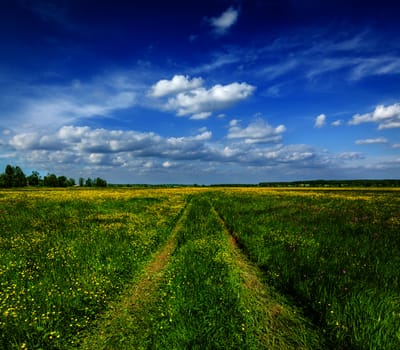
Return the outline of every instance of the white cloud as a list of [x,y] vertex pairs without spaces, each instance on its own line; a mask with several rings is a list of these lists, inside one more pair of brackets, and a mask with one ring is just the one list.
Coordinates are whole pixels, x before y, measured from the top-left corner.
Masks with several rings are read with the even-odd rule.
[[336,158],[344,160],[351,160],[364,159],[364,155],[363,157],[362,153],[356,152],[343,152],[336,155]]
[[203,80],[200,78],[195,78],[189,79],[188,76],[180,75],[176,75],[170,80],[163,80],[165,79],[159,81],[151,87],[150,94],[155,97],[160,97],[174,94],[199,87],[203,84]]
[[202,112],[194,114],[190,117],[190,119],[195,120],[202,120],[207,119],[210,115],[211,117],[212,112]]
[[8,141],[8,145],[19,151],[34,151],[41,150],[48,151],[61,150],[65,152],[75,153],[77,157],[85,155],[90,157],[91,160],[96,159],[100,159],[90,154],[106,154],[129,153],[142,157],[173,155],[180,157],[184,156],[186,152],[192,152],[196,149],[200,156],[205,141],[209,140],[212,136],[212,132],[206,129],[202,129],[201,133],[193,136],[164,138],[152,132],[123,131],[119,130],[95,129],[88,127],[64,126],[57,131],[51,134],[29,133],[16,134]]
[[379,75],[396,74],[400,72],[400,66],[399,57],[395,56],[377,56],[375,57],[370,57],[358,58],[354,60],[354,67],[351,72],[350,78],[353,80],[359,80],[365,77],[373,75]]
[[275,64],[272,64],[267,66],[261,70],[261,74],[262,74],[266,75],[269,80],[271,80],[275,79],[292,71],[298,67],[300,63],[297,59],[289,59],[288,61]]
[[255,88],[255,87],[246,83],[240,83],[234,82],[234,83],[223,85],[218,84],[208,89],[201,87],[183,92],[179,93],[175,96],[170,98],[165,106],[166,109],[176,111],[178,116],[186,116],[190,115],[194,119],[204,119],[210,116],[215,111],[230,107],[234,104],[251,96]]
[[30,149],[38,147],[40,143],[40,139],[39,139],[37,134],[33,133],[22,133],[16,135],[12,137],[9,143],[11,146],[17,149],[22,150]]
[[321,128],[325,126],[326,124],[326,116],[325,114],[321,114],[316,117],[314,127],[317,128]]
[[343,124],[343,120],[339,119],[340,120],[337,120],[331,123],[332,126],[337,127],[342,125]]
[[395,103],[397,104],[390,105],[386,107],[383,105],[378,105],[373,112],[364,114],[355,114],[349,122],[350,125],[357,125],[363,123],[373,122],[378,124],[378,129],[400,128],[400,103]]
[[214,30],[218,35],[222,35],[226,33],[233,26],[237,20],[238,19],[239,11],[231,7],[230,7],[225,11],[218,17],[214,17],[209,20],[211,25],[213,26]]
[[274,128],[267,123],[263,119],[258,119],[248,124],[248,127],[242,128],[238,120],[234,120],[230,121],[229,126],[229,131],[227,137],[229,139],[243,139],[245,143],[251,144],[256,143],[274,143],[282,141],[282,135],[286,130],[285,125],[280,125]]
[[383,144],[388,143],[388,140],[385,138],[373,138],[375,139],[370,138],[368,139],[364,139],[356,140],[355,143],[359,145],[372,144]]
[[[52,133],[40,132],[14,134],[2,145],[11,151],[14,159],[22,160],[18,164],[45,172],[49,171],[74,177],[102,176],[111,182],[157,182],[162,183],[191,181],[196,178],[196,182],[211,181],[234,181],[231,174],[237,174],[236,181],[250,181],[252,174],[259,174],[259,181],[264,181],[266,172],[280,180],[283,174],[289,178],[301,176],[331,175],[331,171],[355,168],[354,161],[364,159],[362,154],[355,152],[336,154],[330,154],[326,151],[319,152],[309,145],[291,145],[273,144],[281,141],[285,128],[284,124],[273,128],[260,118],[242,127],[240,121],[235,119],[230,121],[227,136],[215,140],[210,130],[201,127],[195,135],[178,137],[164,137],[151,132],[99,129],[89,127],[65,126]],[[363,163],[357,162],[357,170]]]

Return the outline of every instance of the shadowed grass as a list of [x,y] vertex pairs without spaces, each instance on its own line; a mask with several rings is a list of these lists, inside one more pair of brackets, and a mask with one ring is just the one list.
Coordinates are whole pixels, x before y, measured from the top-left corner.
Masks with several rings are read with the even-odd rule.
[[256,268],[248,264],[229,243],[223,225],[213,211],[207,198],[198,196],[194,198],[188,208],[187,216],[176,236],[178,245],[163,278],[155,301],[144,308],[142,326],[151,327],[128,335],[118,343],[120,349],[136,348],[173,349],[314,349],[323,348],[316,332],[311,329],[310,324],[300,315],[296,309],[286,304],[284,300],[271,292],[261,281]]
[[332,348],[339,349],[396,349],[400,348],[400,302],[398,294],[399,289],[400,251],[400,202],[396,192],[364,191],[278,191],[257,193],[253,190],[233,193],[224,192],[214,197],[214,204],[250,259],[265,271],[268,281],[303,307],[330,340]]

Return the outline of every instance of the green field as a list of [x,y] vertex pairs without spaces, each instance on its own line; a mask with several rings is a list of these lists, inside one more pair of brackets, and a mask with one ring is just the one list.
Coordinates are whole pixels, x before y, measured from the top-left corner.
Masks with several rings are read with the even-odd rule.
[[400,349],[400,208],[399,189],[341,189],[197,188],[151,189],[114,189],[0,190],[0,349],[348,349]]

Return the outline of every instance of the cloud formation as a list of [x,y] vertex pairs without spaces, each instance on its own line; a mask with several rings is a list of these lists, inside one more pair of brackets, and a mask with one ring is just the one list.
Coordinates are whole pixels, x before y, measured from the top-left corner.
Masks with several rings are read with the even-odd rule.
[[315,120],[314,127],[317,128],[321,128],[325,126],[326,124],[326,116],[325,114],[321,114],[317,116]]
[[274,128],[261,119],[259,119],[242,128],[237,120],[230,121],[227,137],[223,140],[212,140],[212,132],[203,128],[196,134],[192,136],[172,137],[164,137],[152,132],[146,132],[115,130],[110,130],[102,128],[95,129],[87,126],[64,126],[51,134],[38,132],[9,135],[5,144],[12,149],[23,154],[32,162],[43,163],[52,162],[70,164],[94,164],[103,166],[128,165],[140,160],[145,168],[149,168],[155,164],[160,164],[165,168],[177,165],[180,161],[227,162],[238,164],[249,164],[258,166],[276,163],[288,163],[312,158],[314,154],[310,147],[303,145],[290,145],[286,146],[278,145],[270,146],[266,144],[277,143],[281,141],[285,128],[282,124]]
[[14,88],[4,92],[2,99],[8,101],[9,109],[0,114],[0,125],[7,125],[10,129],[30,131],[44,128],[53,130],[65,125],[77,124],[84,120],[102,118],[111,118],[120,111],[132,108],[144,102],[140,95],[143,95],[142,88],[138,82],[133,80],[129,71],[119,72],[110,72],[96,76],[85,82],[75,79],[62,84],[32,85],[25,83],[13,84]]
[[364,114],[355,114],[349,122],[350,125],[358,125],[362,123],[377,123],[379,130],[385,129],[396,128],[400,128],[400,103],[394,104],[386,107],[383,105],[378,105],[373,112],[368,113]]
[[376,138],[372,139],[371,138],[367,139],[363,139],[357,140],[354,142],[359,145],[374,144],[383,144],[388,143],[388,140],[385,138]]
[[188,76],[180,75],[176,75],[170,80],[166,80],[164,79],[159,81],[151,87],[150,95],[156,97],[160,97],[164,96],[178,93],[184,91],[200,87],[203,83],[202,78],[194,78],[190,80]]
[[209,20],[209,21],[213,28],[216,34],[221,35],[226,34],[229,29],[234,25],[238,18],[239,13],[240,12],[232,7],[230,7],[225,11],[218,17],[214,17]]
[[250,123],[249,123],[247,127],[242,128],[239,121],[234,119],[230,122],[229,127],[229,131],[227,137],[229,139],[240,139],[249,144],[262,143],[276,143],[282,141],[282,134],[286,131],[286,127],[284,125],[280,125],[274,128],[267,123],[263,119],[258,119]]
[[255,87],[244,82],[240,83],[236,82],[225,85],[217,84],[208,89],[202,86],[203,82],[203,78],[196,78],[190,79],[189,77],[181,75],[176,75],[170,80],[160,80],[151,87],[150,94],[155,97],[163,97],[168,95],[172,95],[163,105],[163,109],[174,111],[179,116],[190,116],[190,119],[206,119],[214,112],[231,106],[238,102],[246,99],[254,93]]

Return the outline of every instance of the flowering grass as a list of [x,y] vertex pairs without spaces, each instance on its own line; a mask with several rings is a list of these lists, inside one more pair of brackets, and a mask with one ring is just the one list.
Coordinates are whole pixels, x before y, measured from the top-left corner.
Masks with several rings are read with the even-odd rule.
[[329,340],[333,349],[400,349],[400,299],[399,295],[400,247],[400,199],[397,191],[361,190],[261,190],[248,189],[222,191],[214,197],[213,203],[225,220],[244,251],[266,274],[269,283],[300,305],[319,327]]
[[[207,349],[400,349],[400,308],[398,272],[400,268],[400,198],[396,189],[318,189],[214,188],[140,189],[113,188],[109,189],[0,190],[0,349],[67,349],[80,347],[98,349],[196,348]],[[150,271],[157,251],[177,242],[154,281],[158,283],[150,288],[139,288],[144,271]],[[129,298],[129,291],[144,291],[150,295],[133,295],[136,307],[126,310],[104,328],[96,326],[112,306],[118,308],[122,294]],[[107,339],[103,347],[91,339]],[[90,333],[89,342],[81,342]]]
[[250,267],[243,271],[243,266],[247,263],[238,264],[238,258],[228,240],[228,236],[223,225],[212,208],[207,197],[196,195],[189,204],[185,218],[177,234],[177,246],[151,303],[145,305],[140,314],[124,320],[119,328],[112,328],[105,342],[101,345],[96,344],[89,349],[98,349],[314,349],[323,348],[321,340],[317,333],[298,311],[269,291],[268,287],[258,280],[257,288],[250,288],[249,279],[257,280],[259,277]]
[[131,281],[151,255],[168,237],[185,202],[184,193],[160,191],[153,192],[121,190],[53,190],[13,191],[0,191],[0,349],[39,348],[64,348],[74,345],[76,335],[85,329],[114,296],[120,294],[126,282]]

